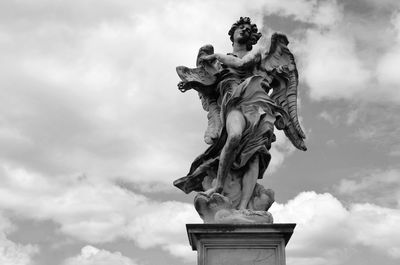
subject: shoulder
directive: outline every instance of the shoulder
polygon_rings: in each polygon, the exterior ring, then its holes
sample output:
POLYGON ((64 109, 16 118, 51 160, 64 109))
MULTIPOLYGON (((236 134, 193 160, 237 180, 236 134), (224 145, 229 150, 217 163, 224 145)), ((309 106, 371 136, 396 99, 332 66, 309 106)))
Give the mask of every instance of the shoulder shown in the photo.
POLYGON ((245 57, 249 60, 250 60, 256 63, 260 62, 262 57, 261 52, 258 50, 253 50, 255 51, 250 51, 245 57))
POLYGON ((261 58, 262 56, 263 50, 260 48, 258 47, 254 49, 253 53, 255 57, 257 57, 261 58))

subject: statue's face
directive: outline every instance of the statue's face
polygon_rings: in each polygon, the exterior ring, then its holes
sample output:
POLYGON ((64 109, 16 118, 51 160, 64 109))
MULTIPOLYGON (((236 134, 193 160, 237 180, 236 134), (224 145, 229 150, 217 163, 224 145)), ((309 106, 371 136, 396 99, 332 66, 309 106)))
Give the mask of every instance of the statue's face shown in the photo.
POLYGON ((234 41, 236 41, 239 43, 243 44, 247 42, 251 35, 251 26, 248 24, 241 24, 235 31, 233 37, 234 41))

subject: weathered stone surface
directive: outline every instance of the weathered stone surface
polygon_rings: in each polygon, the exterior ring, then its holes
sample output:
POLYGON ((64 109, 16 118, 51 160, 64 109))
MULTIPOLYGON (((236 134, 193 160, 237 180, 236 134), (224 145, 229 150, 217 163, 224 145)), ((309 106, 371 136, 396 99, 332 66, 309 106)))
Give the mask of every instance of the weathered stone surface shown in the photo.
POLYGON ((204 137, 205 142, 211 146, 194 160, 187 175, 174 181, 174 185, 186 193, 194 191, 199 192, 195 199, 196 210, 206 223, 272 223, 272 217, 267 211, 274 201, 274 191, 260 185, 257 180, 263 178, 271 159, 270 148, 275 139, 274 128, 281 129, 297 149, 306 151, 305 135, 300 126, 297 111, 297 97, 298 75, 294 57, 287 46, 289 42, 285 35, 278 33, 272 34, 270 48, 251 51, 262 35, 248 17, 242 17, 233 24, 228 33, 232 42, 232 51, 228 53, 214 53, 214 47, 208 44, 200 48, 196 61, 196 69, 178 65, 176 69, 181 81, 177 86, 182 93, 194 88, 199 94, 203 108, 207 112, 208 124, 204 137))
POLYGON ((295 224, 234 224, 187 224, 187 230, 190 244, 193 250, 197 250, 198 261, 198 265, 285 265, 285 246, 288 242, 294 230, 295 224))
POLYGON ((274 201, 272 194, 272 198, 268 196, 265 198, 255 196, 251 202, 258 200, 267 200, 262 203, 258 201, 255 201, 263 207, 259 208, 253 207, 250 209, 237 210, 229 197, 216 193, 213 194, 209 197, 198 192, 194 200, 194 205, 200 216, 203 219, 204 223, 260 223, 269 224, 273 223, 273 217, 267 210, 274 201))

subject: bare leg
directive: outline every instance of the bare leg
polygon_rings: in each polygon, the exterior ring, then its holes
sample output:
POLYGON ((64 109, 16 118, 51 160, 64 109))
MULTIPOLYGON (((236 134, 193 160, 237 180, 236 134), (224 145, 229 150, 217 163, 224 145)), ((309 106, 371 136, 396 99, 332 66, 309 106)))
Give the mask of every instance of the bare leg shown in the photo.
POLYGON ((251 162, 250 162, 248 171, 244 174, 242 182, 242 191, 241 200, 239 206, 239 210, 246 209, 254 190, 254 188, 257 182, 259 171, 259 159, 257 155, 251 162))
POLYGON ((221 152, 220 157, 219 165, 216 184, 217 189, 222 191, 225 180, 230 170, 234 160, 235 156, 235 150, 238 146, 240 142, 244 128, 245 128, 246 122, 241 112, 237 110, 233 110, 228 114, 226 124, 227 133, 228 135, 227 140, 221 152))
POLYGON ((217 175, 216 186, 206 191, 205 194, 209 196, 215 192, 220 193, 222 192, 223 186, 226 178, 231 168, 234 158, 235 150, 238 146, 240 142, 243 130, 244 130, 246 122, 241 112, 237 110, 233 110, 228 113, 226 123, 227 136, 227 140, 221 152, 220 157, 219 166, 217 175))

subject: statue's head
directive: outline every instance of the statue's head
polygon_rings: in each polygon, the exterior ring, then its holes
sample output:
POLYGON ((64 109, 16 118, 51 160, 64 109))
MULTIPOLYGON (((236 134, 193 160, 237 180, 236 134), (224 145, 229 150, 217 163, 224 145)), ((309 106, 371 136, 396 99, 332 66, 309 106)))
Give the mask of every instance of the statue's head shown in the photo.
POLYGON ((242 44, 246 44, 246 47, 249 52, 251 50, 253 45, 255 45, 260 38, 262 34, 258 31, 256 24, 251 24, 251 21, 249 17, 241 17, 238 21, 234 23, 228 33, 230 35, 230 39, 233 43, 235 40, 242 44))

